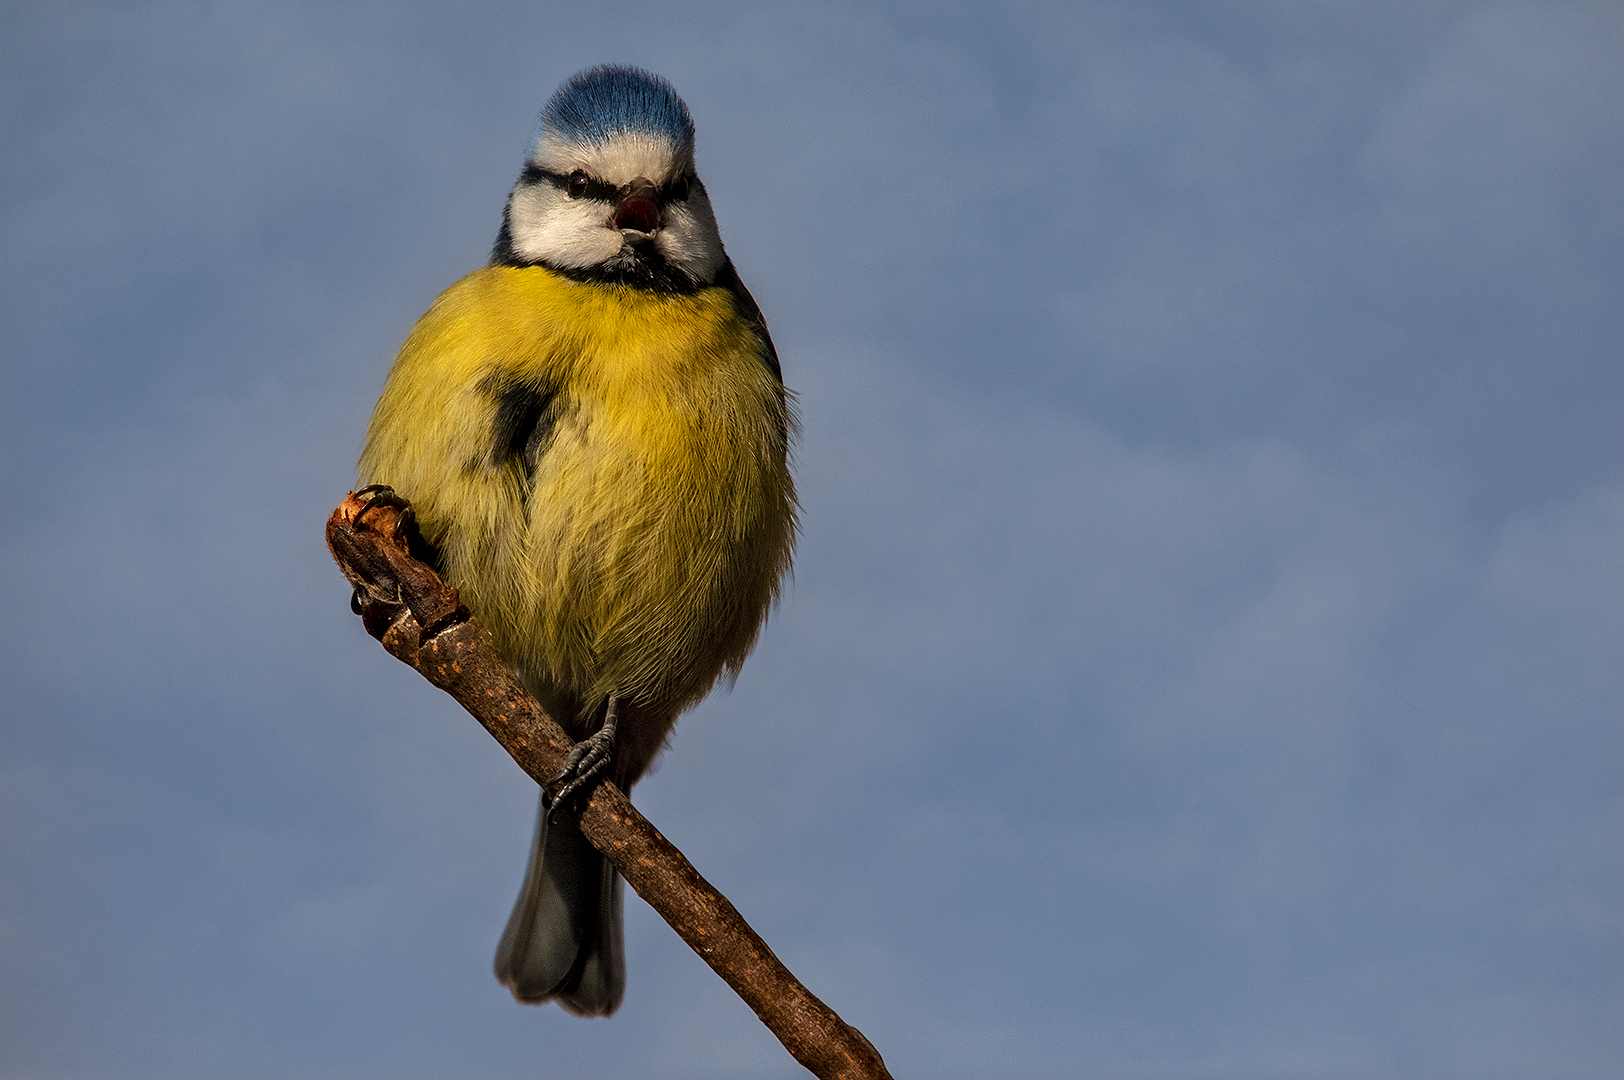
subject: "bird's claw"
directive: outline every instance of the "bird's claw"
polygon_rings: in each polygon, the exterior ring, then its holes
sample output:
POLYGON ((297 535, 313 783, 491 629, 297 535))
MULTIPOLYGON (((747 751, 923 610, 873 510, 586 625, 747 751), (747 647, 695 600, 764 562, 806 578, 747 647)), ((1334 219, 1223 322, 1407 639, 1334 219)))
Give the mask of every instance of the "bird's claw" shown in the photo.
POLYGON ((396 521, 393 538, 398 543, 404 545, 416 527, 415 511, 409 500, 401 496, 389 485, 374 484, 358 489, 353 495, 363 503, 353 517, 357 521, 368 512, 376 508, 393 507, 400 511, 396 521))
POLYGON ((409 506, 409 502, 397 493, 391 486, 383 484, 372 484, 361 488, 352 493, 352 497, 361 501, 363 505, 356 515, 358 517, 375 507, 390 506, 405 508, 409 506))
POLYGON ((555 806, 566 806, 580 792, 599 778, 608 766, 612 747, 612 739, 603 738, 604 732, 599 731, 573 748, 562 771, 554 780, 555 785, 566 781, 553 800, 555 806))
POLYGON ((560 808, 569 807, 577 795, 592 788, 605 773, 609 765, 614 744, 618 708, 616 699, 611 697, 606 711, 605 722, 599 730, 576 744, 569 753, 563 768, 552 783, 565 785, 550 800, 549 818, 555 815, 560 808))

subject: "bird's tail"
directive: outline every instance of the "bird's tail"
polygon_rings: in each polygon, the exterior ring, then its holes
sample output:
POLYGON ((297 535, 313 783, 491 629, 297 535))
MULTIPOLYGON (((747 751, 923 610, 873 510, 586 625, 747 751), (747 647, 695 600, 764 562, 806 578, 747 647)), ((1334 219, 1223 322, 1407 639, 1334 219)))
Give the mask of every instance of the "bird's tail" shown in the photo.
POLYGON ((568 816, 549 824, 543 800, 524 882, 495 955, 495 975, 521 1003, 537 1004, 556 999, 568 1012, 584 1016, 608 1016, 618 1008, 624 995, 625 981, 622 910, 623 884, 616 870, 587 840, 568 816))

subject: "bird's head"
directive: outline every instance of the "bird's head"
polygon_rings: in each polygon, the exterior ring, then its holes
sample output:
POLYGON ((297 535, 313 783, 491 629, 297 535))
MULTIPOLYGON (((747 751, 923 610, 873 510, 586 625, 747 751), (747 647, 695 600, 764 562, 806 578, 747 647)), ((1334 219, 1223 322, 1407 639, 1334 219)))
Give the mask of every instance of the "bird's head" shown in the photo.
POLYGON ((577 279, 686 291, 711 284, 726 259, 707 193, 693 166, 694 126, 688 108, 665 79, 641 69, 606 65, 582 71, 564 83, 543 110, 537 144, 510 196, 492 262, 510 265, 543 265, 577 279))

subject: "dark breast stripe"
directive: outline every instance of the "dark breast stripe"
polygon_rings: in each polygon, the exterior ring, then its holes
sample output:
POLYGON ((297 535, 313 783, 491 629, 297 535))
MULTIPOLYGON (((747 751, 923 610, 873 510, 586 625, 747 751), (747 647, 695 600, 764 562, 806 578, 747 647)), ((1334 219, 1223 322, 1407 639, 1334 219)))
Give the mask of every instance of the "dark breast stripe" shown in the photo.
POLYGON ((518 463, 527 480, 533 479, 537 465, 557 421, 560 402, 556 388, 545 384, 516 380, 500 375, 491 375, 481 384, 481 388, 494 399, 495 409, 491 425, 489 463, 495 467, 518 463))

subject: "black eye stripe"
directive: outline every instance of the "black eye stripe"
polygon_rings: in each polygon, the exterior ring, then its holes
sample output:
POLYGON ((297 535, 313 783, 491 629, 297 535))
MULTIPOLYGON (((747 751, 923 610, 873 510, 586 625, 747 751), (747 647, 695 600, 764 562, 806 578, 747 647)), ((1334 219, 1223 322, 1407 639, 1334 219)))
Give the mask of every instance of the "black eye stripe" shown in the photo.
MULTIPOLYGON (((546 182, 566 193, 570 191, 571 174, 550 170, 532 162, 526 164, 519 180, 524 184, 534 184, 546 182)), ((662 202, 682 202, 689 197, 693 178, 684 174, 670 181, 659 189, 659 197, 662 202)), ((578 196, 609 202, 618 202, 623 196, 622 190, 603 181, 587 177, 586 189, 578 196)))
MULTIPOLYGON (((549 170, 533 163, 527 164, 521 177, 522 182, 536 183, 544 181, 565 192, 570 193, 572 175, 549 170)), ((585 197, 608 202, 618 201, 619 195, 618 189, 614 186, 587 176, 585 189, 571 197, 585 197)))

